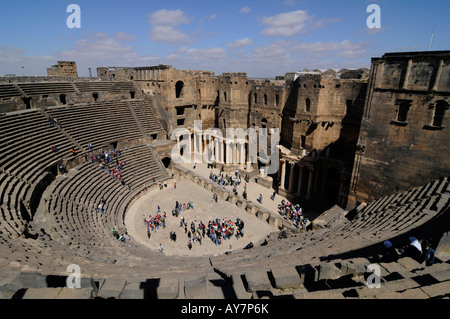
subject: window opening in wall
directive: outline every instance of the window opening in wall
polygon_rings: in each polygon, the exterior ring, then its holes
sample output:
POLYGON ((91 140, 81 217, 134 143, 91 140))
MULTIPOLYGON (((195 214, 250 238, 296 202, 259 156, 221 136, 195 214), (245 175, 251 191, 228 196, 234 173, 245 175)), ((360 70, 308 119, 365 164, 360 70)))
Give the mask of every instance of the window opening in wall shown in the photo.
POLYGON ((399 122, 405 122, 407 121, 407 117, 410 106, 410 102, 400 102, 398 106, 397 112, 397 116, 396 120, 399 122))
POLYGON ((258 103, 257 102, 257 93, 254 93, 254 104, 258 103))
POLYGON ((134 91, 130 91, 130 97, 131 99, 135 99, 135 92, 134 91))
POLYGON ((31 98, 27 97, 24 97, 23 100, 26 106, 26 109, 31 109, 31 98))
POLYGON ((176 98, 180 98, 182 96, 183 86, 184 88, 184 83, 182 81, 178 81, 177 83, 176 81, 175 88, 176 98))
POLYGON ((184 111, 185 111, 184 107, 178 107, 176 108, 177 116, 182 115, 184 115, 184 111))
POLYGON ((97 101, 99 97, 99 93, 92 93, 92 95, 94 99, 94 101, 97 101))
POLYGON ((310 112, 310 110, 311 102, 309 98, 306 98, 305 103, 305 110, 306 112, 310 112))
POLYGON ((185 119, 177 119, 177 125, 180 126, 184 125, 185 119))
POLYGON ((268 94, 264 94, 264 105, 267 105, 268 100, 267 95, 268 94))
POLYGON ((279 95, 277 95, 279 94, 275 95, 275 106, 279 106, 279 95))
POLYGON ((448 107, 448 103, 444 101, 438 101, 435 105, 433 115, 433 120, 432 125, 437 127, 441 127, 443 122, 445 112, 448 107))
POLYGON ((66 95, 64 94, 60 94, 60 101, 64 106, 66 103, 66 95))
POLYGON ((263 128, 267 128, 267 119, 265 118, 264 117, 261 121, 261 127, 263 128))

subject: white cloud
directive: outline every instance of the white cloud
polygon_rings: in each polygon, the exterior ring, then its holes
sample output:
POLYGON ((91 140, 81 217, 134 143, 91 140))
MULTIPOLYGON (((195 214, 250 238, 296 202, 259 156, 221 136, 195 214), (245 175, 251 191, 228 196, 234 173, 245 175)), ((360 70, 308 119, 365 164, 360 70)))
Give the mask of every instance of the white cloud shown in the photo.
POLYGON ((295 0, 286 0, 285 3, 287 6, 294 6, 295 4, 295 0))
POLYGON ((130 39, 122 34, 118 36, 116 34, 112 38, 103 33, 94 33, 89 36, 76 42, 75 46, 73 49, 61 51, 57 55, 58 59, 78 61, 83 63, 90 62, 100 66, 99 63, 113 64, 117 65, 132 64, 130 63, 157 61, 157 57, 150 55, 143 56, 136 53, 131 45, 125 44, 118 40, 118 38, 125 38, 130 39))
POLYGON ((151 40, 159 42, 176 43, 186 43, 191 41, 188 35, 177 29, 172 26, 158 25, 154 26, 150 32, 150 36, 151 40))
POLYGON ((150 39, 153 41, 171 43, 186 43, 192 41, 187 34, 176 28, 175 27, 181 24, 189 24, 190 21, 182 10, 169 10, 163 9, 152 13, 149 16, 149 24, 153 26, 150 32, 150 39))
POLYGON ((26 50, 22 48, 8 46, 6 45, 0 44, 0 75, 10 74, 23 75, 46 75, 46 68, 47 68, 56 63, 56 58, 50 55, 46 56, 28 56, 26 50))
POLYGON ((130 42, 135 40, 138 38, 134 35, 130 34, 126 32, 116 32, 118 33, 114 34, 114 39, 116 39, 118 41, 130 41, 130 42))
POLYGON ((240 48, 253 44, 253 42, 250 38, 246 37, 248 38, 238 39, 227 45, 231 48, 234 49, 240 48))
POLYGON ((306 32, 307 23, 312 21, 312 16, 308 15, 307 11, 298 10, 267 17, 262 18, 262 24, 267 25, 260 33, 267 36, 279 36, 290 37, 296 34, 306 32))
POLYGON ((244 14, 249 13, 251 12, 251 8, 247 6, 245 6, 241 8, 239 12, 239 13, 244 14))
POLYGON ((367 48, 372 44, 369 42, 353 42, 349 40, 344 40, 340 42, 326 42, 304 43, 297 43, 292 46, 292 49, 297 52, 316 53, 330 53, 343 56, 350 57, 354 57, 359 56, 367 52, 367 48))
POLYGON ((184 47, 179 48, 175 53, 179 55, 180 56, 184 56, 190 59, 198 60, 219 59, 224 59, 227 57, 227 53, 225 49, 224 48, 216 47, 203 49, 199 49, 184 47))
POLYGON ((182 24, 186 24, 190 23, 189 19, 187 17, 184 12, 178 9, 179 10, 169 10, 164 9, 160 10, 150 14, 149 17, 150 18, 149 22, 151 25, 155 25, 176 26, 182 24))
POLYGON ((5 63, 18 62, 23 59, 23 55, 25 54, 25 50, 21 48, 9 47, 5 45, 0 44, 0 63, 5 63))

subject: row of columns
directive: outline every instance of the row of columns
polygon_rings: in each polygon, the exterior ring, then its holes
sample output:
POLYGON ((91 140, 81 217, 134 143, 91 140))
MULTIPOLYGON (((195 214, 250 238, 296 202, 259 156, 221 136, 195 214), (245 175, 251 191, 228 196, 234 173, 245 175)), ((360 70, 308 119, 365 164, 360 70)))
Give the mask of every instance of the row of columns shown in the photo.
MULTIPOLYGON (((280 165, 280 188, 297 197, 301 196, 303 194, 306 186, 306 199, 309 200, 313 198, 313 196, 321 199, 325 197, 326 186, 327 184, 328 171, 327 167, 317 168, 307 165, 302 165, 284 160, 281 160, 280 165), (298 166, 297 184, 294 183, 295 177, 295 166, 298 166), (303 182, 305 174, 308 174, 307 184, 303 182), (322 172, 321 180, 319 182, 319 168, 322 172), (286 166, 289 165, 289 174, 286 173, 286 166), (288 177, 288 185, 286 190, 285 185, 288 177)), ((339 183, 338 195, 340 194, 343 186, 343 179, 341 175, 339 183)))
POLYGON ((177 136, 178 152, 184 145, 184 151, 190 151, 190 156, 183 154, 189 160, 196 163, 205 162, 204 154, 206 151, 207 158, 218 163, 231 164, 238 164, 243 165, 248 162, 248 158, 247 154, 248 144, 247 140, 228 140, 222 137, 210 136, 210 141, 203 141, 203 134, 196 134, 195 132, 189 134, 189 138, 186 142, 181 138, 186 136, 186 134, 177 136))
POLYGON ((164 70, 165 69, 160 69, 156 68, 158 69, 136 69, 134 70, 135 74, 135 78, 138 80, 156 80, 161 78, 163 74, 164 70))

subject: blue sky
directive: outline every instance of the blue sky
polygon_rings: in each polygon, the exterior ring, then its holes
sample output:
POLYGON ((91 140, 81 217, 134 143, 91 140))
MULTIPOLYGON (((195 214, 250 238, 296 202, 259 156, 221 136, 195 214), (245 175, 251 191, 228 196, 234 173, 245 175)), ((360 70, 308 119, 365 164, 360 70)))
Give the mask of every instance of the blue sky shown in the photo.
POLYGON ((312 1, 290 0, 201 1, 103 0, 35 0, 29 1, 3 1, 0 13, 0 76, 5 74, 46 75, 46 68, 61 60, 76 61, 79 76, 88 76, 88 67, 95 71, 98 66, 145 66, 168 64, 178 69, 213 71, 218 75, 224 72, 246 72, 249 77, 270 77, 306 69, 332 69, 370 67, 370 59, 388 52, 428 50, 432 32, 435 27, 432 50, 450 50, 450 0, 423 1, 408 0, 320 0, 312 1), (367 6, 372 3, 380 5, 381 29, 368 29, 366 21, 371 13, 366 12, 367 6), (66 21, 70 13, 66 12, 68 5, 73 3, 79 5, 81 12, 81 28, 67 28, 66 21))

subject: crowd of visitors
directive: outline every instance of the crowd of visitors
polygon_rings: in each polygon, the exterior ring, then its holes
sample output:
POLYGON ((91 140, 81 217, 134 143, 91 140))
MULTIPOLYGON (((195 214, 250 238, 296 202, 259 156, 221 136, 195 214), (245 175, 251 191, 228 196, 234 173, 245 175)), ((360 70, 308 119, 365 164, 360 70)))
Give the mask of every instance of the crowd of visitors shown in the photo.
POLYGON ((241 184, 241 177, 238 171, 239 170, 236 170, 234 175, 230 173, 225 174, 222 170, 219 174, 214 174, 212 170, 210 173, 209 178, 214 182, 221 186, 236 186, 241 184))
MULTIPOLYGON (((99 166, 101 171, 107 171, 111 178, 115 180, 119 180, 124 186, 126 184, 122 178, 123 171, 126 164, 125 162, 119 160, 119 156, 122 155, 122 151, 118 149, 110 149, 110 150, 102 152, 98 154, 92 154, 90 157, 90 161, 95 164, 97 163, 99 166)), ((87 154, 86 157, 87 160, 87 154)))
POLYGON ((292 222, 296 227, 302 228, 306 227, 308 220, 304 215, 303 217, 303 212, 301 206, 298 204, 294 204, 290 202, 283 199, 282 199, 280 204, 278 206, 278 211, 280 215, 286 218, 292 222))
POLYGON ((115 237, 118 240, 125 243, 125 242, 130 240, 129 236, 128 235, 126 231, 124 234, 121 234, 113 228, 110 231, 111 235, 115 237))
POLYGON ((149 216, 145 218, 145 224, 147 228, 147 235, 150 239, 152 231, 156 231, 160 229, 165 229, 166 227, 166 212, 161 213, 160 207, 158 204, 158 208, 156 214, 152 215, 149 215, 149 216))
MULTIPOLYGON (((187 247, 190 251, 196 243, 202 245, 202 241, 206 238, 212 241, 217 247, 223 244, 225 240, 229 240, 234 237, 238 239, 244 236, 244 221, 238 218, 234 221, 226 218, 221 219, 217 218, 209 221, 205 223, 195 217, 188 225, 187 218, 183 214, 189 210, 194 209, 194 205, 192 201, 188 201, 187 203, 183 203, 176 201, 174 209, 172 211, 172 216, 176 218, 180 218, 179 227, 183 229, 188 241, 187 247)), ((153 232, 166 229, 166 224, 167 216, 166 212, 162 212, 160 207, 158 204, 156 213, 148 216, 148 217, 143 216, 147 231, 147 237, 150 239, 153 232)), ((169 235, 170 241, 177 241, 178 236, 175 231, 171 230, 169 235)))
POLYGON ((435 260, 435 251, 433 247, 435 246, 432 238, 420 240, 417 238, 415 234, 411 234, 408 238, 398 243, 396 248, 390 240, 383 241, 383 247, 377 255, 377 261, 389 263, 390 262, 396 262, 399 258, 404 257, 409 257, 415 260, 420 264, 425 263, 426 266, 430 266, 434 264, 435 260))

